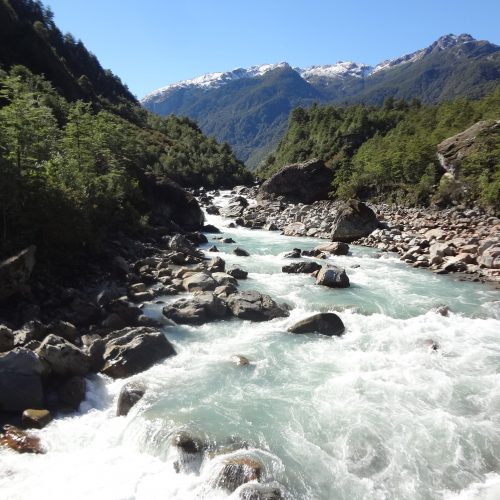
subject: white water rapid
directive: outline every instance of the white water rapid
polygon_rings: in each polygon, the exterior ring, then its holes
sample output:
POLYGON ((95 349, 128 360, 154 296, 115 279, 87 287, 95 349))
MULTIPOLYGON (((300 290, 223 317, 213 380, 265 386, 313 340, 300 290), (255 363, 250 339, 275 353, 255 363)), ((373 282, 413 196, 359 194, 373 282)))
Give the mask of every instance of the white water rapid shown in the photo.
MULTIPOLYGON (((249 280, 240 281, 240 289, 257 289, 293 307, 289 318, 257 323, 233 319, 194 326, 165 327, 165 333, 179 354, 132 378, 146 383, 148 392, 126 417, 115 417, 117 396, 125 380, 115 381, 100 375, 89 378, 87 398, 76 415, 58 419, 37 433, 49 451, 44 455, 23 455, 0 449, 0 499, 54 500, 197 499, 239 498, 239 489, 230 495, 212 486, 214 475, 225 455, 205 458, 199 471, 176 473, 173 465, 176 455, 169 438, 173 433, 184 429, 214 444, 236 437, 249 443, 249 449, 231 452, 256 458, 264 464, 263 481, 279 486, 285 498, 301 500, 375 500, 404 499, 487 500, 500 499, 500 296, 493 288, 413 269, 389 255, 379 256, 371 249, 352 246, 350 255, 330 259, 345 268, 352 285, 347 289, 330 289, 316 285, 310 276, 281 274, 281 266, 291 262, 281 256, 294 247, 310 249, 322 241, 309 238, 289 238, 274 232, 227 227, 229 220, 211 215, 207 218, 252 255, 240 258, 231 253, 236 245, 210 241, 203 249, 215 243, 221 252, 226 265, 237 264, 249 271, 249 280), (347 328, 342 338, 288 334, 286 328, 296 321, 318 311, 337 311, 347 328), (238 353, 252 360, 249 366, 235 366, 230 357, 238 353), (446 304, 452 312, 445 318, 432 309, 446 304), (428 338, 440 344, 436 352, 428 345, 428 338)), ((151 304, 146 312, 157 318, 163 305, 151 304)), ((179 297, 159 297, 166 302, 179 297)))

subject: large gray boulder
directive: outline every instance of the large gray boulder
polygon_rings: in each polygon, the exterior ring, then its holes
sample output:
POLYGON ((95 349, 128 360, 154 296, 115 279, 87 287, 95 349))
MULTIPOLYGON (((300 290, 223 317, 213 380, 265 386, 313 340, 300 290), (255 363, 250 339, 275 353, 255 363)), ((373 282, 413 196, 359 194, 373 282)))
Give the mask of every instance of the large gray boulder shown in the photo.
POLYGON ((481 135, 490 134, 492 135, 500 133, 500 120, 484 120, 476 123, 465 130, 457 134, 442 141, 437 147, 437 155, 442 167, 455 178, 459 178, 460 168, 463 161, 472 153, 477 149, 477 137, 481 135))
POLYGON ((0 412, 20 412, 29 408, 36 409, 40 409, 44 407, 44 394, 42 384, 42 376, 47 372, 47 368, 36 353, 24 348, 15 348, 9 352, 0 356, 0 412))
POLYGON ((103 357, 105 362, 102 372, 114 378, 121 378, 130 376, 146 370, 158 362, 176 353, 173 347, 162 332, 156 328, 148 327, 130 327, 110 334, 105 338, 106 346, 103 357))
POLYGON ((345 272, 345 270, 340 268, 336 266, 326 266, 321 269, 318 274, 316 278, 316 284, 326 286, 332 288, 345 288, 350 286, 349 278, 345 272))
POLYGON ((35 256, 36 246, 31 246, 18 253, 18 254, 0 262, 0 302, 12 296, 27 293, 29 290, 29 279, 35 263, 35 256))
POLYGON ((77 375, 84 376, 88 374, 91 367, 91 363, 90 359, 85 352, 61 337, 50 333, 42 342, 36 351, 40 358, 48 364, 52 372, 58 375, 69 376, 77 375))
POLYGON ((331 189, 331 183, 333 175, 332 170, 325 166, 323 160, 315 159, 301 163, 291 164, 283 167, 275 174, 263 183, 257 195, 257 200, 262 200, 282 196, 287 202, 294 203, 302 203, 309 204, 319 200, 328 199, 329 192, 331 189))
POLYGON ((307 261, 305 262, 296 262, 286 265, 282 267, 282 272, 287 273, 306 273, 310 274, 321 269, 321 265, 313 261, 307 261))
POLYGON ((239 318, 254 321, 264 321, 280 317, 287 317, 290 313, 285 306, 277 304, 270 296, 254 291, 246 291, 231 295, 227 300, 227 304, 232 314, 239 318))
POLYGON ((335 255, 347 255, 349 251, 349 245, 346 243, 337 241, 318 245, 313 250, 313 255, 318 255, 324 253, 335 255))
POLYGON ((210 273, 206 272, 201 272, 193 275, 183 280, 183 285, 184 289, 190 292, 201 291, 212 291, 218 286, 218 282, 212 277, 210 273))
POLYGON ((289 332, 297 334, 318 333, 329 336, 340 336, 345 332, 345 327, 342 321, 338 315, 334 313, 320 313, 311 316, 300 321, 288 328, 289 332))
POLYGON ((146 391, 145 385, 139 382, 131 382, 125 384, 122 388, 119 394, 117 405, 117 416, 127 416, 130 410, 144 395, 146 391))
POLYGON ((4 325, 0 325, 0 353, 5 352, 11 350, 14 346, 14 335, 12 331, 4 325))
POLYGON ((210 292, 196 294, 193 298, 182 298, 171 304, 166 305, 163 309, 163 315, 168 318, 179 324, 202 324, 209 321, 222 319, 228 315, 227 305, 222 299, 210 292))
POLYGON ((378 228, 379 223, 374 212, 362 202, 355 200, 349 200, 341 205, 334 220, 331 230, 331 240, 348 243, 363 237, 367 236, 373 231, 378 228))

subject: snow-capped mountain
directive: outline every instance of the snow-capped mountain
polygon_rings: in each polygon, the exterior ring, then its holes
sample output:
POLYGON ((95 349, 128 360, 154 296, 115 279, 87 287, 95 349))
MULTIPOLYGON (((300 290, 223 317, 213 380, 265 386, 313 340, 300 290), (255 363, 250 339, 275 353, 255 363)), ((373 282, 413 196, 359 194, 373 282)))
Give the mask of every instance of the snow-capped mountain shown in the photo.
POLYGON ((426 48, 372 66, 361 63, 346 61, 303 68, 293 67, 285 62, 260 65, 223 72, 211 73, 163 87, 148 94, 141 102, 146 108, 161 115, 177 114, 184 115, 196 120, 202 131, 230 144, 238 156, 250 166, 254 166, 277 145, 285 129, 289 113, 298 106, 307 107, 313 104, 339 104, 363 102, 368 104, 381 104, 389 96, 399 99, 417 98, 427 104, 463 96, 479 97, 500 81, 500 47, 489 42, 476 40, 468 34, 442 36, 426 48))

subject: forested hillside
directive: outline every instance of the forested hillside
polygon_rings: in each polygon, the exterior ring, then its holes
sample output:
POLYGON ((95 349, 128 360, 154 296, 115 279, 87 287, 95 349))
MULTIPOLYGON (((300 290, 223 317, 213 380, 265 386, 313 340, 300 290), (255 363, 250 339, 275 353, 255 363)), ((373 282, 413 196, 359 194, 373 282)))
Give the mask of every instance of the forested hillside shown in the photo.
MULTIPOLYGON (((297 108, 292 112, 286 134, 276 150, 258 167, 257 176, 268 177, 283 165, 316 157, 324 159, 333 170, 334 176, 331 195, 342 197, 356 196, 415 204, 428 204, 434 194, 440 195, 438 183, 443 173, 436 152, 437 145, 444 139, 462 131, 479 120, 500 120, 500 88, 489 95, 479 100, 460 99, 431 106, 423 106, 419 100, 406 101, 389 98, 381 107, 361 105, 341 107, 329 106, 314 106, 309 109, 297 108)), ((482 146, 463 166, 461 175, 469 187, 467 195, 471 202, 477 201, 486 206, 500 206, 500 137, 497 133, 489 137, 480 138, 482 146)))
POLYGON ((95 57, 69 35, 62 35, 53 23, 51 13, 39 2, 24 0, 0 0, 0 177, 0 256, 7 255, 28 244, 37 244, 39 256, 57 255, 70 260, 73 252, 97 248, 102 240, 117 231, 134 231, 147 224, 152 206, 145 193, 145 179, 148 172, 172 179, 186 186, 229 186, 247 181, 250 176, 228 146, 203 135, 195 123, 186 118, 161 118, 142 109, 113 73, 102 69, 95 57))

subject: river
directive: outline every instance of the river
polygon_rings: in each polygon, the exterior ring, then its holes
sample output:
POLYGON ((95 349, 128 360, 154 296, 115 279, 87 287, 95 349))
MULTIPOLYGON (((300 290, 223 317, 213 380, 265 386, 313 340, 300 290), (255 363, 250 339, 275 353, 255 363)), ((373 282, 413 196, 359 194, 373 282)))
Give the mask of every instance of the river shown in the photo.
MULTIPOLYGON (((198 326, 165 327, 165 332, 179 354, 130 379, 145 381, 148 391, 127 417, 116 417, 116 400, 124 380, 114 381, 98 374, 88 380, 87 398, 76 415, 59 419, 37 432, 49 450, 46 455, 19 455, 7 450, 0 450, 0 498, 5 499, 226 499, 229 495, 211 485, 225 454, 205 459, 199 471, 176 474, 173 464, 177 456, 168 439, 175 431, 186 430, 213 443, 231 438, 246 441, 250 447, 231 454, 254 457, 264 464, 263 481, 273 481, 288 499, 363 500, 402 499, 490 500, 500 498, 500 308, 499 293, 485 285, 463 282, 411 268, 388 254, 381 256, 371 249, 353 246, 349 255, 330 259, 346 269, 352 287, 338 290, 318 286, 310 276, 282 274, 283 254, 295 247, 310 249, 323 241, 310 238, 289 238, 274 232, 227 227, 229 220, 209 215, 207 220, 224 230, 222 236, 231 237, 252 256, 239 258, 231 253, 235 245, 216 242, 221 256, 228 266, 236 263, 250 272, 248 280, 240 282, 240 289, 256 289, 292 306, 290 317, 257 324, 233 319, 198 326), (295 321, 319 311, 336 311, 347 327, 342 338, 290 334, 285 331, 295 321), (236 366, 230 358, 238 353, 252 360, 249 366, 236 366), (432 309, 447 304, 451 312, 446 318, 432 309), (439 345, 438 351, 429 347, 429 338, 439 345)), ((160 317, 162 305, 152 304, 147 307, 148 315, 160 317)), ((179 297, 162 297, 167 303, 179 297)), ((237 490, 230 498, 239 498, 237 490)))

